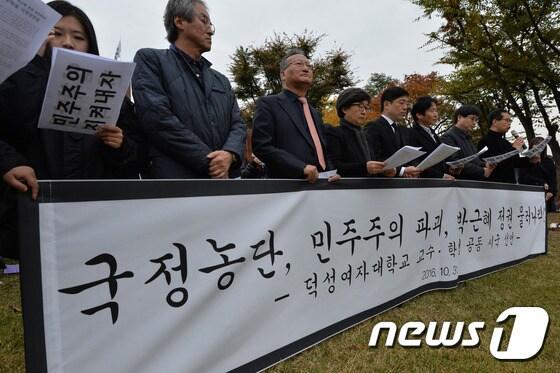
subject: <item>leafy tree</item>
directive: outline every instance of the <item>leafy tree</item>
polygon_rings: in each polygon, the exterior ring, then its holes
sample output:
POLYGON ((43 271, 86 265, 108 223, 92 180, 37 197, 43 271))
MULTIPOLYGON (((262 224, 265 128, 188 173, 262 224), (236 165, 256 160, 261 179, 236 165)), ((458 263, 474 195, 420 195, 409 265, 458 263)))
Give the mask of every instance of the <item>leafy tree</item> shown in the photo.
MULTIPOLYGON (((382 74, 375 73, 371 75, 363 89, 372 95, 370 106, 372 110, 368 115, 368 120, 372 121, 381 115, 381 109, 380 102, 382 93, 387 87, 394 86, 401 86, 409 92, 410 96, 410 101, 413 102, 419 97, 429 95, 436 97, 438 101, 438 109, 441 120, 435 127, 435 131, 442 132, 449 127, 454 109, 453 102, 444 96, 440 95, 443 79, 434 72, 433 72, 426 75, 416 74, 405 75, 404 79, 400 81, 392 77, 382 74)), ((339 122, 335 107, 336 97, 332 97, 325 108, 323 116, 323 121, 336 126, 339 122)), ((412 118, 408 117, 404 125, 412 126, 412 118)))
POLYGON ((456 69, 444 86, 445 93, 464 103, 478 103, 484 111, 499 107, 513 111, 523 126, 529 139, 535 136, 534 127, 544 126, 553 138, 550 144, 556 163, 560 166, 560 147, 556 139, 559 118, 550 116, 552 107, 556 113, 560 108, 560 32, 558 26, 560 18, 560 2, 553 0, 411 0, 423 8, 425 17, 440 16, 445 23, 436 31, 429 34, 431 46, 444 48, 445 55, 440 62, 453 65, 456 69))
POLYGON ((391 85, 396 85, 398 82, 398 80, 390 76, 383 73, 372 73, 368 79, 366 85, 362 88, 369 94, 373 97, 377 95, 383 91, 387 87, 391 85))
POLYGON ((289 49, 296 48, 302 49, 314 65, 314 83, 308 93, 308 99, 311 104, 321 111, 328 107, 330 97, 347 87, 354 86, 353 76, 349 64, 350 55, 341 49, 330 50, 321 57, 316 56, 317 49, 325 34, 315 35, 311 32, 306 31, 301 35, 275 34, 272 38, 267 38, 262 46, 240 46, 235 50, 229 69, 235 83, 237 97, 244 102, 243 115, 247 123, 251 123, 255 103, 258 98, 266 95, 278 93, 282 90, 280 75, 279 63, 289 49))
POLYGON ((340 119, 336 110, 336 101, 337 97, 333 97, 329 98, 323 110, 323 116, 322 118, 324 123, 327 124, 334 126, 338 126, 340 122, 340 119))

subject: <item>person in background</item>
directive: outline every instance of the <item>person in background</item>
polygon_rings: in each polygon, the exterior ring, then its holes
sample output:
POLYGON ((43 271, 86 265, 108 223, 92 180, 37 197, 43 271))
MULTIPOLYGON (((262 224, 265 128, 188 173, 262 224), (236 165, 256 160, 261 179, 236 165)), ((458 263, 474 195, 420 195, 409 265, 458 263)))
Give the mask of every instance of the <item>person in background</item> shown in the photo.
MULTIPOLYGON (((530 166, 519 170, 519 183, 529 185, 540 186, 544 188, 547 208, 547 212, 556 212, 556 207, 554 203, 555 196, 557 192, 556 187, 556 179, 555 168, 553 175, 543 164, 543 156, 546 157, 546 147, 543 152, 530 158, 530 166)), ((541 137, 536 137, 529 142, 530 149, 545 140, 541 137)))
MULTIPOLYGON (((364 129, 370 148, 375 150, 375 155, 374 160, 383 162, 404 146, 407 136, 405 128, 400 127, 397 123, 403 120, 407 112, 409 102, 408 93, 404 88, 398 87, 389 87, 382 92, 381 99, 381 107, 382 113, 380 117, 374 121, 367 124, 364 129)), ((419 176, 420 170, 413 166, 407 166, 397 168, 397 176, 413 178, 419 176)))
POLYGON ((0 171, 3 181, 0 185, 0 255, 17 258, 17 218, 15 202, 16 191, 24 192, 31 191, 31 197, 35 200, 39 191, 37 179, 80 179, 137 178, 139 173, 138 159, 140 150, 137 143, 130 134, 135 132, 136 120, 132 102, 125 98, 117 124, 100 126, 95 136, 56 131, 37 127, 49 75, 52 48, 63 48, 98 55, 98 45, 93 25, 85 13, 80 9, 65 1, 53 1, 46 4, 62 15, 39 52, 30 63, 15 73, 0 85, 0 171))
POLYGON ((343 91, 338 97, 336 103, 336 107, 337 113, 340 119, 340 124, 338 127, 326 126, 327 150, 339 174, 343 177, 350 177, 389 176, 391 177, 396 175, 396 171, 394 168, 383 172, 384 162, 374 161, 375 155, 375 150, 369 147, 363 128, 367 120, 367 113, 371 111, 370 106, 371 98, 367 92, 359 88, 350 88, 343 91))
MULTIPOLYGON (((554 196, 547 200, 547 212, 557 212, 557 206, 556 202, 557 194, 557 180, 556 165, 552 157, 547 154, 547 148, 546 146, 541 155, 541 166, 545 173, 545 180, 548 186, 548 191, 554 196)), ((545 140, 541 137, 536 137, 533 141, 535 145, 545 140)))
MULTIPOLYGON (((255 155, 267 165, 267 177, 276 178, 305 179, 312 184, 319 178, 320 173, 332 169, 332 164, 328 156, 324 134, 324 128, 320 114, 308 103, 306 95, 313 83, 313 67, 303 51, 296 49, 288 50, 286 56, 280 61, 280 71, 283 88, 281 93, 260 98, 257 102, 253 125, 253 147, 255 155)), ((329 181, 337 181, 340 175, 329 176, 329 181)))
POLYGON ((211 49, 215 28, 211 20, 207 6, 202 0, 169 0, 165 9, 164 23, 170 45, 169 49, 140 49, 134 59, 137 65, 132 79, 133 90, 140 124, 148 140, 150 161, 147 177, 161 179, 226 179, 239 177, 246 135, 246 131, 237 102, 229 81, 224 75, 211 68, 211 63, 202 56, 211 49))
MULTIPOLYGON (((453 117, 454 125, 440 138, 442 142, 448 145, 461 148, 453 157, 453 159, 462 159, 477 153, 476 148, 472 141, 472 133, 478 124, 481 113, 478 107, 471 105, 464 105, 455 110, 453 117)), ((461 179, 476 180, 487 180, 495 169, 495 165, 485 164, 479 157, 469 163, 465 164, 463 168, 458 170, 457 178, 461 179)), ((451 174, 454 171, 450 170, 451 174)))
POLYGON ((247 128, 247 138, 245 146, 244 161, 241 167, 241 179, 255 179, 262 178, 266 177, 266 168, 265 164, 256 157, 252 150, 252 128, 247 128))

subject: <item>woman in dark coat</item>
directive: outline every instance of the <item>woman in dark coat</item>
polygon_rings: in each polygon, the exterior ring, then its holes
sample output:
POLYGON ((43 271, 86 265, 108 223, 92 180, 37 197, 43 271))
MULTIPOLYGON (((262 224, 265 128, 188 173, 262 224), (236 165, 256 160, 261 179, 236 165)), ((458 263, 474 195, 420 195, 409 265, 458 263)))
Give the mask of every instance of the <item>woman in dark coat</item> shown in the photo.
POLYGON ((15 189, 24 192, 31 188, 32 198, 36 198, 38 190, 37 179, 97 179, 138 177, 138 156, 139 148, 129 135, 136 123, 133 106, 129 99, 125 99, 117 125, 102 126, 94 136, 63 132, 37 128, 38 121, 47 85, 53 46, 98 55, 98 46, 94 29, 87 15, 78 8, 65 1, 53 1, 47 4, 63 16, 51 32, 44 46, 30 63, 15 73, 0 85, 0 173, 4 182, 0 184, 0 255, 15 257, 17 253, 15 235, 16 230, 15 197, 15 189))
POLYGON ((371 98, 367 92, 359 88, 350 88, 343 91, 339 96, 336 103, 337 113, 340 118, 340 127, 335 127, 327 126, 327 148, 329 156, 338 172, 343 177, 367 177, 376 175, 395 176, 397 170, 393 169, 383 172, 384 162, 373 161, 374 157, 373 149, 370 148, 362 128, 365 124, 367 120, 367 114, 370 110, 370 102, 371 98))

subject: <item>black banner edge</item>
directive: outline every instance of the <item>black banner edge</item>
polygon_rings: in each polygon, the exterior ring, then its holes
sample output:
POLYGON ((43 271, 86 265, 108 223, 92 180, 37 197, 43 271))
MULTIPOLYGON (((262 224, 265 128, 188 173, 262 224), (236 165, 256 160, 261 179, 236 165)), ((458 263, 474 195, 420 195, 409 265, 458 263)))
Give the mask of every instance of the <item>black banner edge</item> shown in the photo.
POLYGON ((39 212, 39 204, 31 199, 29 194, 18 194, 18 214, 21 274, 20 279, 22 310, 23 316, 25 360, 26 372, 33 373, 47 372, 46 345, 44 327, 41 263, 40 251, 39 212))

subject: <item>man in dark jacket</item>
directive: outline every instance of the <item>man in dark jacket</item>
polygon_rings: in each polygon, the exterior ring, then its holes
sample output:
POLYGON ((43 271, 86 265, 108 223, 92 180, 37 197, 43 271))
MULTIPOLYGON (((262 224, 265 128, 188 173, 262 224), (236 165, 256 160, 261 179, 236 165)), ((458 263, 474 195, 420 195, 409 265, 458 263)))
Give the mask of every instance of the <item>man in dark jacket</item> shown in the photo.
MULTIPOLYGON (((407 129, 402 127, 398 126, 398 122, 403 120, 408 110, 408 93, 403 87, 389 87, 382 92, 381 99, 381 109, 382 113, 380 117, 374 121, 367 124, 364 129, 370 147, 375 150, 375 155, 374 160, 383 162, 404 146, 407 139, 407 129)), ((420 170, 413 166, 399 167, 397 171, 398 176, 411 177, 418 177, 420 170)))
MULTIPOLYGON (((547 212, 556 212, 555 197, 557 193, 556 168, 553 160, 546 155, 547 150, 546 146, 542 153, 531 158, 530 161, 530 166, 519 170, 519 183, 529 185, 542 186, 545 192, 545 201, 546 199, 547 212)), ((541 137, 535 137, 529 142, 530 148, 532 148, 545 140, 541 137)))
MULTIPOLYGON (((481 113, 478 107, 471 105, 463 105, 454 112, 453 119, 455 125, 448 130, 445 134, 441 136, 441 142, 451 146, 461 148, 454 156, 454 159, 462 159, 477 153, 476 147, 472 142, 471 135, 479 120, 481 113)), ((487 165, 479 158, 477 158, 464 166, 457 177, 460 179, 479 180, 487 180, 496 166, 491 165, 487 165)))
MULTIPOLYGON (((414 161, 418 164, 427 157, 431 153, 437 149, 441 142, 438 136, 435 132, 432 127, 438 119, 437 103, 435 99, 429 96, 422 96, 417 99, 412 108, 411 113, 415 123, 409 132, 409 137, 406 144, 415 147, 420 147, 426 154, 414 161)), ((447 167, 443 161, 421 172, 420 178, 442 178, 448 180, 454 180, 455 178, 447 173, 447 167)))
MULTIPOLYGON (((309 60, 301 50, 294 49, 289 51, 280 63, 281 78, 284 89, 281 93, 260 98, 257 102, 253 125, 253 147, 255 155, 267 165, 267 176, 275 178, 305 179, 313 184, 319 177, 319 173, 333 169, 327 153, 322 120, 320 114, 307 102, 306 95, 313 82, 313 70, 309 60)), ((340 177, 336 175, 329 180, 334 181, 340 177)))
MULTIPOLYGON (((524 140, 520 137, 512 143, 505 139, 505 135, 510 129, 512 120, 510 114, 504 110, 495 110, 489 114, 489 120, 490 128, 487 135, 479 142, 478 147, 479 150, 486 146, 488 147, 488 151, 485 153, 485 157, 491 157, 507 153, 516 150, 521 151, 522 149, 524 140)), ((496 168, 490 176, 489 181, 509 183, 516 183, 515 168, 525 168, 530 166, 530 160, 527 158, 520 158, 518 154, 499 163, 496 168)))
POLYGON ((168 40, 172 44, 168 50, 143 49, 138 51, 134 59, 137 65, 132 80, 137 111, 141 125, 150 145, 150 164, 147 177, 158 178, 232 178, 240 176, 240 169, 245 139, 245 129, 235 97, 228 79, 220 73, 210 68, 211 63, 201 55, 210 50, 215 27, 210 20, 207 7, 202 0, 169 0, 165 11, 164 20, 168 40))

